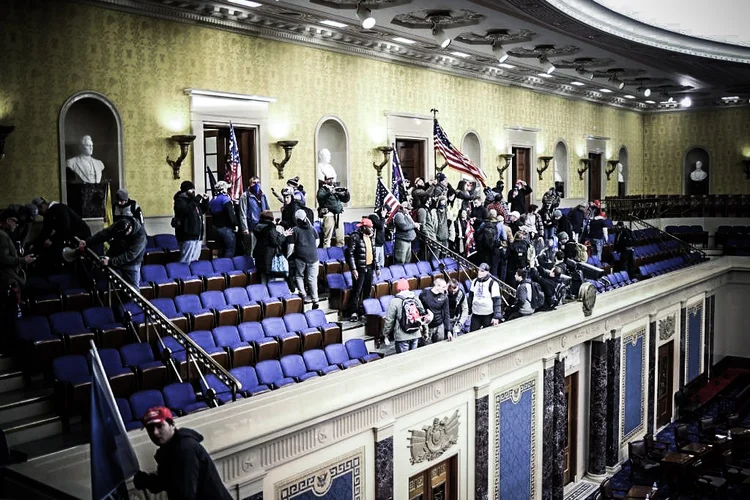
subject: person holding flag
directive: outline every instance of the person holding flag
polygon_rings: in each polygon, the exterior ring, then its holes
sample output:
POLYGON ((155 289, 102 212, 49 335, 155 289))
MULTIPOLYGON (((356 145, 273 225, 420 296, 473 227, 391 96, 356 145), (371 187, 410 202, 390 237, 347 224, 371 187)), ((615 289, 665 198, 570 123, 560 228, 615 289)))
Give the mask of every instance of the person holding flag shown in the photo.
POLYGON ((397 202, 405 201, 408 195, 404 182, 404 178, 400 160, 395 144, 392 144, 393 151, 391 185, 391 192, 396 200, 397 202))
POLYGON ((241 168, 241 163, 235 131, 231 122, 230 122, 229 145, 229 156, 227 160, 227 167, 225 171, 225 180, 228 185, 227 193, 232 200, 238 200, 243 193, 243 186, 241 168))

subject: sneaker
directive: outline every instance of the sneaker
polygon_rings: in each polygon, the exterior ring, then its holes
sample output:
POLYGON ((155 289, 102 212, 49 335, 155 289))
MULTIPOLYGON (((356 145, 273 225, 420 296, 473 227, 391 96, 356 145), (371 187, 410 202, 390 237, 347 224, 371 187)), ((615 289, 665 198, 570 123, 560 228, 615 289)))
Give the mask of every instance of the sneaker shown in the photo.
POLYGON ((313 302, 312 305, 312 309, 318 309, 319 307, 319 303, 317 302, 313 302))
POLYGON ((353 313, 350 318, 350 322, 359 322, 359 317, 357 313, 353 313))
POLYGON ((304 296, 303 299, 305 304, 309 304, 313 302, 312 298, 308 296, 304 296))

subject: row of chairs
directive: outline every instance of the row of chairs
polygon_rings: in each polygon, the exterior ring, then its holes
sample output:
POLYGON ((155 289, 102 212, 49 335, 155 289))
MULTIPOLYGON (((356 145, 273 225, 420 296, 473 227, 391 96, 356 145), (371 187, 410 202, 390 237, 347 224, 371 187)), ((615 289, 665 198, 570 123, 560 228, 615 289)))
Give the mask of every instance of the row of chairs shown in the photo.
POLYGON ((665 227, 664 231, 676 237, 689 244, 699 244, 704 246, 704 247, 708 245, 708 231, 705 231, 701 225, 671 225, 665 227))
MULTIPOLYGON (((144 264, 165 264, 169 262, 175 262, 179 260, 180 253, 179 244, 174 234, 168 234, 164 233, 147 237, 147 243, 144 258, 144 264)), ((200 259, 211 259, 211 251, 204 245, 201 250, 200 259)))
POLYGON ((604 293, 604 292, 619 288, 638 282, 638 280, 630 277, 626 270, 608 274, 596 280, 591 279, 585 280, 593 285, 598 293, 604 293))
POLYGON ((702 261, 700 254, 686 254, 649 264, 639 266, 639 273, 645 277, 651 277, 658 276, 696 264, 702 261))
POLYGON ((233 258, 220 258, 212 260, 202 260, 194 261, 189 264, 177 262, 172 262, 165 265, 157 264, 144 265, 141 269, 140 292, 146 299, 166 297, 174 297, 179 294, 196 294, 203 291, 214 290, 221 291, 228 287, 244 286, 257 282, 257 274, 253 258, 240 255, 233 258))

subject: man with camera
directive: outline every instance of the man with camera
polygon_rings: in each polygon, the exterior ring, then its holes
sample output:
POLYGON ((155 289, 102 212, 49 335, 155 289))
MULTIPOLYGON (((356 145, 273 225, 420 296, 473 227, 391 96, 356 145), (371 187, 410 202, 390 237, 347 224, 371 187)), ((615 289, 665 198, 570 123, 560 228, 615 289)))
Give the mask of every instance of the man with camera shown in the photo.
POLYGON ((208 210, 208 198, 196 194, 195 186, 191 181, 187 180, 181 183, 180 190, 174 196, 174 216, 172 220, 172 225, 175 229, 175 235, 180 247, 180 262, 189 263, 199 259, 204 228, 203 214, 208 210))
POLYGON ((330 174, 326 174, 325 180, 321 185, 318 191, 317 196, 319 216, 322 220, 323 236, 323 247, 327 248, 331 246, 332 239, 335 239, 336 246, 344 246, 344 238, 343 221, 340 216, 343 212, 343 204, 350 200, 350 194, 346 188, 335 186, 334 179, 330 174))

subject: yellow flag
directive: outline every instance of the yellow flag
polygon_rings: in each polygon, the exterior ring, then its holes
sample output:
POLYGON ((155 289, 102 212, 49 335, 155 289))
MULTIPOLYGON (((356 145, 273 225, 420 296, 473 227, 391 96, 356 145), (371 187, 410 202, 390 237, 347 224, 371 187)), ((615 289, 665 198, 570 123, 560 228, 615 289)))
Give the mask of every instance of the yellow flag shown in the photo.
MULTIPOLYGON (((111 184, 107 181, 107 187, 105 199, 105 207, 104 224, 104 228, 111 226, 113 222, 113 213, 111 191, 111 184)), ((104 248, 106 254, 109 249, 109 243, 104 243, 104 248)))

